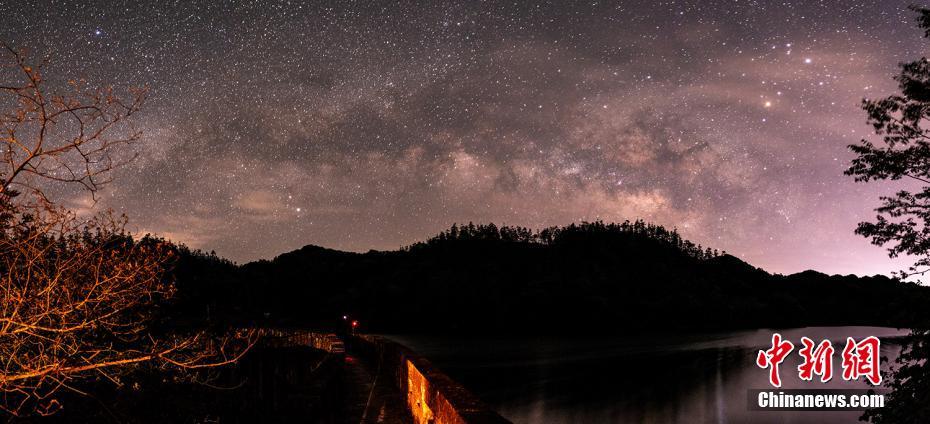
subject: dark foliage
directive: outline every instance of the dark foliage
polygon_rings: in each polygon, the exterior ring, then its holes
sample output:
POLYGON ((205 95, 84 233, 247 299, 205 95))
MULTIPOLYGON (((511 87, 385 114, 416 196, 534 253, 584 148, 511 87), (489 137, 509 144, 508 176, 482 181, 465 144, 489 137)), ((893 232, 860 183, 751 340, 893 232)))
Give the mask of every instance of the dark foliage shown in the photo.
MULTIPOLYGON (((863 100, 863 107, 876 134, 882 136, 882 143, 877 145, 866 139, 849 147, 857 156, 845 173, 854 176, 856 181, 889 180, 907 179, 921 183, 922 187, 917 191, 901 190, 893 195, 881 197, 882 205, 876 209, 878 213, 874 222, 861 222, 855 232, 871 239, 875 245, 890 245, 888 251, 891 258, 903 254, 917 257, 916 262, 907 270, 901 272, 902 277, 924 275, 930 268, 930 135, 923 122, 930 116, 930 63, 925 57, 915 61, 901 65, 901 73, 896 77, 901 93, 876 100, 863 100)), ((930 9, 914 8, 919 14, 918 25, 930 35, 930 9)))
POLYGON ((641 219, 634 222, 626 221, 622 223, 584 222, 579 225, 574 223, 564 227, 551 227, 537 231, 522 227, 498 226, 492 223, 486 225, 470 223, 459 227, 456 223, 449 229, 424 242, 415 244, 406 250, 412 250, 459 241, 480 241, 514 243, 532 243, 546 245, 554 245, 578 242, 596 242, 600 239, 615 237, 625 237, 632 241, 642 241, 662 245, 678 251, 682 254, 698 259, 708 259, 718 256, 719 252, 709 248, 705 249, 681 237, 676 230, 668 230, 661 226, 647 223, 641 219))
POLYGON ((930 378, 928 378, 927 360, 930 356, 930 332, 925 329, 915 329, 909 337, 902 341, 902 350, 891 371, 883 372, 886 384, 893 391, 885 397, 885 407, 868 410, 861 419, 875 423, 926 423, 930 418, 930 378))
MULTIPOLYGON (((899 274, 904 277, 923 275, 930 270, 930 134, 924 126, 930 115, 930 61, 923 58, 902 65, 897 77, 900 93, 877 100, 865 100, 863 106, 877 135, 881 135, 882 143, 877 145, 868 140, 849 147, 857 154, 846 174, 854 176, 856 181, 889 180, 907 179, 921 186, 917 191, 901 190, 893 195, 880 197, 882 202, 874 222, 861 222, 855 232, 871 239, 875 245, 889 245, 889 256, 911 255, 917 258, 913 266, 899 274)), ((930 331, 920 326, 905 345, 896 370, 889 375, 890 386, 895 390, 888 397, 887 407, 868 411, 863 418, 878 423, 922 423, 930 421, 930 365, 927 360, 930 356, 930 331)), ((912 7, 918 15, 917 21, 925 36, 930 37, 930 8, 912 7)))
POLYGON ((395 252, 348 253, 311 246, 267 260, 236 267, 213 256, 200 254, 187 257, 176 272, 180 274, 209 272, 200 276, 205 287, 179 283, 179 298, 187 299, 185 311, 202 318, 208 304, 212 318, 273 325, 336 326, 344 314, 359 318, 365 330, 384 332, 507 332, 542 333, 669 329, 708 329, 829 325, 875 325, 908 326, 926 318, 923 306, 930 298, 930 289, 881 277, 829 276, 811 271, 789 276, 771 275, 732 256, 694 245, 668 229, 640 222, 617 224, 595 222, 533 232, 524 228, 469 224, 452 228, 429 240, 395 252))
POLYGON ((130 376, 134 384, 119 387, 107 381, 99 381, 93 387, 92 395, 66 394, 67 407, 54 416, 22 419, 16 422, 55 423, 72 423, 76 422, 153 424, 184 423, 289 423, 297 422, 334 423, 343 422, 345 389, 343 385, 341 358, 326 358, 324 352, 304 346, 280 347, 255 347, 237 364, 209 372, 209 385, 173 378, 151 369, 138 369, 130 376))

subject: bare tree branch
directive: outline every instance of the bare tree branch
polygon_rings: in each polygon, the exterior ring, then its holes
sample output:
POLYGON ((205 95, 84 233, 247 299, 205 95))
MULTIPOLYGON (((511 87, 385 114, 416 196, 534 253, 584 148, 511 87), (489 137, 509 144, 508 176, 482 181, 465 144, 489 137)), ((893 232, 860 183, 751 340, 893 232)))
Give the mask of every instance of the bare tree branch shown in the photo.
POLYGON ((71 81, 68 94, 47 93, 39 66, 30 65, 24 52, 0 43, 9 60, 0 64, 16 71, 19 81, 0 81, 0 97, 7 96, 14 109, 0 113, 0 408, 12 415, 53 413, 61 406, 56 394, 63 389, 81 393, 80 384, 91 378, 103 378, 118 384, 133 368, 146 364, 167 369, 194 370, 219 366, 237 361, 256 341, 255 331, 228 331, 219 335, 203 331, 157 334, 150 329, 156 306, 174 296, 174 285, 164 275, 173 258, 172 245, 149 237, 135 240, 125 230, 126 219, 106 212, 84 222, 51 200, 45 190, 56 184, 76 184, 94 195, 110 180, 113 169, 125 162, 119 149, 137 141, 141 135, 124 121, 140 109, 147 90, 131 90, 127 100, 117 96, 112 88, 86 90, 83 83, 71 81))

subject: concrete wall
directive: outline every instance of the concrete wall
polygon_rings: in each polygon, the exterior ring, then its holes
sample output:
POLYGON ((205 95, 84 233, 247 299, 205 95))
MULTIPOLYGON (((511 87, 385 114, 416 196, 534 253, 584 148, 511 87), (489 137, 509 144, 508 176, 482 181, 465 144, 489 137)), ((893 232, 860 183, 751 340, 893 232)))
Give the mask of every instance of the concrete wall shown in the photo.
POLYGON ((375 364, 380 363, 382 368, 394 379, 394 383, 407 398, 407 405, 413 416, 416 424, 506 424, 511 423, 489 408, 462 386, 441 372, 426 359, 400 344, 377 336, 356 336, 348 339, 347 344, 352 353, 375 364))

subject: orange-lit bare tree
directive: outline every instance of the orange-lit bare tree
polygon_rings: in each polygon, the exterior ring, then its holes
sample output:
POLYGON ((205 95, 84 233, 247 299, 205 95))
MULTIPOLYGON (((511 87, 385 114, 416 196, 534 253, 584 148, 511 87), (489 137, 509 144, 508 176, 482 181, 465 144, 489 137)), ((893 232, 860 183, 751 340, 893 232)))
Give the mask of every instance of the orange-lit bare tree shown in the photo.
POLYGON ((0 88, 0 111, 0 332, 0 408, 13 415, 54 413, 60 406, 57 394, 62 390, 81 391, 81 384, 90 379, 106 378, 119 384, 128 373, 142 365, 181 369, 214 367, 236 361, 255 341, 251 332, 230 332, 218 335, 202 331, 171 332, 154 330, 151 324, 157 305, 173 295, 173 284, 165 279, 165 268, 172 259, 169 246, 153 238, 134 239, 124 231, 125 220, 105 212, 89 219, 81 219, 49 198, 49 190, 64 183, 78 184, 94 196, 126 155, 118 149, 139 139, 140 135, 125 123, 140 108, 146 90, 129 91, 127 100, 110 89, 88 89, 84 82, 69 82, 64 94, 47 91, 39 66, 31 66, 25 53, 2 44, 4 57, 0 71, 0 88))

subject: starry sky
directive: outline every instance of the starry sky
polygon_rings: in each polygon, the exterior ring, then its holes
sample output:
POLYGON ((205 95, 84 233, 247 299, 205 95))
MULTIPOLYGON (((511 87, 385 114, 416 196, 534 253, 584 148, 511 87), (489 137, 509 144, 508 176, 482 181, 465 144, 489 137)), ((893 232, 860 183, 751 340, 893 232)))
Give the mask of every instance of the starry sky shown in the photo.
POLYGON ((856 222, 871 218, 879 196, 904 184, 861 184, 842 174, 852 156, 845 146, 871 134, 859 105, 863 98, 893 94, 897 63, 925 55, 929 43, 922 39, 907 1, 684 1, 662 2, 325 1, 313 2, 263 0, 251 2, 140 2, 0 1, 0 40, 50 59, 44 74, 51 85, 79 77, 100 85, 150 87, 149 99, 133 123, 144 135, 133 148, 139 158, 119 170, 94 206, 87 193, 63 191, 62 200, 79 211, 111 207, 128 215, 133 230, 153 233, 242 262, 271 257, 310 243, 345 250, 393 249, 427 237, 457 222, 492 222, 537 228, 586 220, 618 221, 640 218, 675 228, 692 241, 725 250, 772 272, 789 273, 811 268, 830 273, 882 274, 903 267, 853 232, 856 222))

